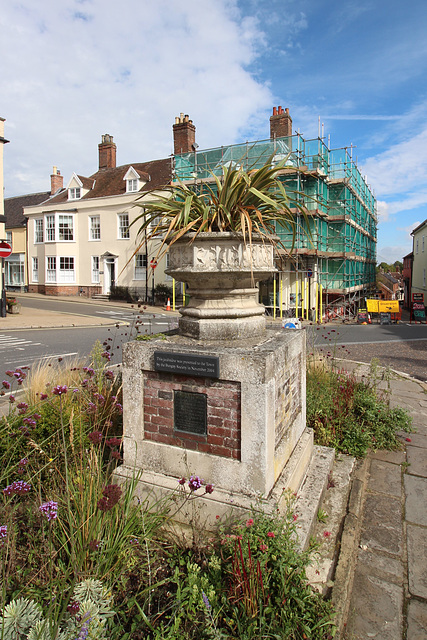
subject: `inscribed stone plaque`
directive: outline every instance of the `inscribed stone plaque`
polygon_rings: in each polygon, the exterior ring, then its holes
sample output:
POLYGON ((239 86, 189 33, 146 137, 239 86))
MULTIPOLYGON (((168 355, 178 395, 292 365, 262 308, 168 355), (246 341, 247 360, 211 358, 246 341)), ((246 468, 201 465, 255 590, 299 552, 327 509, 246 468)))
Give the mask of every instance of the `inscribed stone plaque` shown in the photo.
POLYGON ((174 353, 163 351, 154 351, 154 369, 158 371, 195 376, 219 378, 219 358, 212 356, 204 356, 193 354, 186 354, 174 353))
POLYGON ((174 430, 182 431, 199 435, 207 435, 207 394, 179 391, 174 391, 174 430))

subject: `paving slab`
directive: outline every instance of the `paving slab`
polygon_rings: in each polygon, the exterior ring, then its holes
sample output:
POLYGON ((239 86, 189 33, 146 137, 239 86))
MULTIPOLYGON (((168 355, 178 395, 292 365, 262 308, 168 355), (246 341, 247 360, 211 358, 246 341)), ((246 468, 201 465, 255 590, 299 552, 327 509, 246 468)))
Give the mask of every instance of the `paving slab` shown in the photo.
POLYGON ((404 478, 404 484, 406 500, 405 518, 408 522, 423 526, 427 526, 427 478, 423 478, 405 473, 404 478))
POLYGON ((350 607, 350 611, 344 638, 348 640, 366 640, 370 638, 377 640, 399 640, 401 636, 401 630, 403 623, 402 611, 403 607, 403 588, 399 586, 373 576, 366 575, 356 570, 350 607))
POLYGON ((402 515, 401 499, 378 493, 367 495, 364 509, 363 520, 363 525, 360 543, 363 548, 380 551, 394 555, 400 555, 403 550, 402 515))
POLYGON ((427 599, 427 531, 425 528, 408 524, 407 529, 408 568, 409 590, 412 595, 427 599))
POLYGON ((408 624, 407 629, 407 635, 406 640, 426 640, 427 636, 427 602, 421 602, 413 599, 409 602, 408 609, 408 616, 407 620, 408 624))
POLYGON ((409 464, 407 471, 408 474, 420 476, 427 477, 427 451, 426 449, 414 446, 407 445, 407 461, 409 464))
POLYGON ((406 455, 404 449, 400 450, 393 451, 383 450, 370 451, 370 458, 374 460, 383 460, 381 461, 392 463, 396 465, 400 465, 406 462, 406 455))
POLYGON ((407 446, 416 447, 427 449, 427 426, 426 428, 426 434, 418 432, 416 433, 410 434, 409 433, 408 438, 410 438, 410 443, 409 445, 409 441, 407 446))
POLYGON ((400 498, 401 494, 401 467, 395 464, 381 460, 373 459, 371 463, 370 472, 370 476, 368 484, 368 488, 377 492, 394 496, 400 498))
POLYGON ((393 557, 389 555, 380 552, 365 548, 362 544, 358 551, 357 566, 357 571, 365 575, 374 575, 383 580, 392 582, 398 585, 402 585, 404 577, 404 567, 401 558, 397 556, 393 557))

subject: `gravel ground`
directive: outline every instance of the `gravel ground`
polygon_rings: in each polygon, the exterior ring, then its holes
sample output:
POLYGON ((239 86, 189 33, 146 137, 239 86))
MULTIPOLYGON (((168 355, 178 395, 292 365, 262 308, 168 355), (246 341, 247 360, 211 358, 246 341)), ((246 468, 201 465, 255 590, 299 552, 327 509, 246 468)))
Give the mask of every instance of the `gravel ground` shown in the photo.
POLYGON ((372 359, 376 358, 381 366, 389 367, 398 372, 402 372, 422 381, 427 381, 427 341, 400 341, 384 343, 371 343, 352 345, 346 345, 345 350, 340 350, 336 355, 341 358, 366 363, 370 363, 372 359))

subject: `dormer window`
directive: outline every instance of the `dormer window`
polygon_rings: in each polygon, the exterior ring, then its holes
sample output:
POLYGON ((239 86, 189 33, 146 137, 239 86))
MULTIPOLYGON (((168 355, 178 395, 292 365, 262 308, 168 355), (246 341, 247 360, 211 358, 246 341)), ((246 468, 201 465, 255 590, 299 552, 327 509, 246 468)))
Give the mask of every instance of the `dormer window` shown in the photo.
POLYGON ((79 176, 74 172, 67 186, 68 196, 68 201, 73 201, 78 200, 86 196, 93 187, 95 182, 92 179, 79 176))
POLYGON ((146 175, 139 172, 131 166, 128 169, 123 178, 124 181, 126 181, 126 193, 135 193, 139 191, 145 184, 147 180, 143 177, 146 175))
POLYGON ((81 195, 81 188, 79 187, 73 187, 69 189, 69 200, 75 200, 80 199, 81 195))

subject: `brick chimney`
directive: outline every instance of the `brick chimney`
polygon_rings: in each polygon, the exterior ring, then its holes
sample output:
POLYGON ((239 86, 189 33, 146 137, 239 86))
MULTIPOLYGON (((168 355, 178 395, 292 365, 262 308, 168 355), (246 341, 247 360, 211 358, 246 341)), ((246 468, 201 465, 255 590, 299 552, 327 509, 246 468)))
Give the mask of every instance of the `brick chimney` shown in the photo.
POLYGON ((56 166, 53 166, 53 171, 50 177, 51 179, 51 189, 50 191, 52 196, 54 194, 63 188, 63 177, 60 173, 56 166))
POLYGON ((180 116, 175 118, 175 123, 173 126, 174 150, 174 154, 177 154, 194 152, 196 148, 195 141, 195 134, 196 128, 189 116, 181 113, 180 116))
POLYGON ((98 145, 99 153, 99 169, 103 169, 116 168, 116 146, 113 141, 113 136, 106 134, 102 136, 102 142, 98 145))
POLYGON ((289 113, 289 109, 287 107, 284 111, 281 106, 277 107, 273 107, 273 114, 270 118, 270 138, 273 139, 277 137, 285 137, 293 135, 292 130, 292 120, 289 113))

